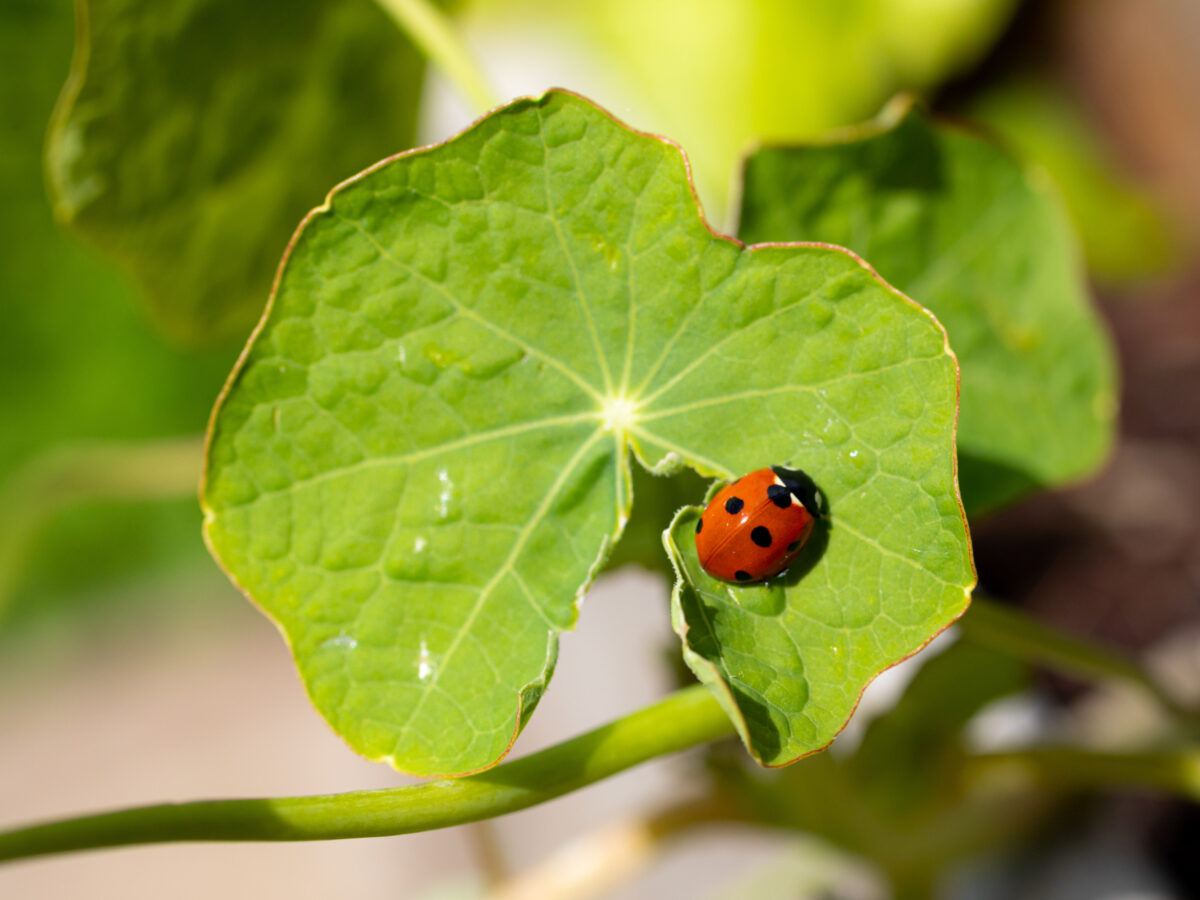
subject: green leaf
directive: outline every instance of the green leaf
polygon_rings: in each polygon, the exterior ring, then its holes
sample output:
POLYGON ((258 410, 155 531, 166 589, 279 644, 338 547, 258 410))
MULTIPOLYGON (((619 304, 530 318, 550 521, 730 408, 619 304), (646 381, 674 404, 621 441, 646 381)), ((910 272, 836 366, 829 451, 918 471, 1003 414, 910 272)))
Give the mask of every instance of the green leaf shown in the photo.
POLYGON ((320 201, 329 185, 383 156, 412 146, 423 62, 402 34, 370 0, 306 0, 245 3, 240 0, 80 0, 75 58, 48 136, 47 172, 57 216, 134 275, 158 324, 179 340, 197 342, 242 337, 261 312, 279 256, 296 221, 320 201))
MULTIPOLYGON (((829 459, 832 514, 782 581, 739 587, 709 576, 698 563, 694 535, 701 507, 681 509, 664 539, 681 576, 672 597, 673 626, 684 642, 685 660, 697 677, 714 689, 754 758, 767 766, 786 765, 827 746, 845 726, 867 684, 883 670, 918 651, 966 610, 973 577, 964 553, 965 537, 954 521, 961 511, 953 497, 941 499, 938 483, 946 475, 930 468, 929 435, 937 431, 937 413, 913 424, 916 433, 871 447, 873 470, 865 472, 851 459, 829 459)), ((856 445, 871 446, 863 436, 879 428, 903 432, 900 416, 893 419, 882 398, 875 397, 876 416, 852 419, 856 445)), ((930 394, 928 385, 912 386, 930 394)))
POLYGON ((973 577, 965 526, 952 475, 957 370, 937 323, 846 252, 818 245, 747 250, 708 228, 695 202, 683 156, 674 144, 629 129, 577 95, 554 91, 510 104, 443 145, 388 160, 338 188, 297 232, 266 318, 232 377, 213 420, 203 495, 209 544, 236 580, 282 626, 314 704, 357 751, 416 774, 467 772, 490 766, 506 753, 545 688, 557 655, 557 633, 574 625, 578 602, 630 514, 630 449, 660 474, 685 466, 721 477, 786 460, 804 465, 824 490, 835 513, 827 553, 787 601, 826 621, 815 632, 845 653, 839 666, 825 643, 780 679, 847 678, 851 698, 878 669, 913 651, 963 610, 973 577), (843 641, 852 623, 867 654, 843 641))
MULTIPOLYGON (((176 501, 193 494, 200 466, 201 440, 194 438, 104 444, 95 442, 79 446, 61 446, 38 457, 0 481, 0 625, 7 625, 7 609, 15 588, 25 579, 26 571, 51 523, 65 512, 97 504, 176 501)), ((138 516, 130 516, 122 523, 120 539, 137 545, 135 555, 145 568, 151 545, 171 543, 163 540, 170 527, 160 521, 152 537, 135 540, 133 525, 138 516)), ((122 562, 119 553, 105 556, 97 567, 95 559, 83 560, 76 545, 73 570, 85 569, 94 578, 96 569, 122 562)), ((195 551, 195 507, 189 503, 186 520, 193 540, 186 543, 195 551)), ((42 611, 48 605, 44 590, 37 605, 42 611)), ((61 574, 63 567, 59 561, 50 567, 61 574)))
POLYGON ((1120 284, 1163 274, 1181 263, 1181 241, 1156 197, 1124 174, 1110 150, 1071 96, 1049 81, 1023 79, 1000 83, 970 100, 965 113, 988 126, 1024 156, 1044 167, 1054 180, 1082 242, 1090 273, 1105 282, 1120 284))
POLYGON ((957 129, 934 125, 905 101, 892 105, 880 120, 824 145, 762 148, 746 159, 740 238, 749 241, 815 240, 844 245, 868 258, 884 278, 929 308, 945 326, 963 369, 959 430, 960 476, 969 513, 997 507, 1034 487, 1058 485, 1087 475, 1103 461, 1112 443, 1116 397, 1114 365, 1107 337, 1088 301, 1074 237, 1056 197, 1037 176, 988 143, 957 129))

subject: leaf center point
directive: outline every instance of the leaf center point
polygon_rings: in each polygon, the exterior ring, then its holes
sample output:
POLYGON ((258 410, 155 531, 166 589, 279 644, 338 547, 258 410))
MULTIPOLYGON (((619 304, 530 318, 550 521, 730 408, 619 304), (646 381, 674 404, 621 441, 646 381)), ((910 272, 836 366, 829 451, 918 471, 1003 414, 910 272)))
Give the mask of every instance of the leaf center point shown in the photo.
POLYGON ((640 403, 634 399, 622 394, 606 397, 601 412, 603 430, 619 433, 623 433, 636 426, 640 418, 638 414, 640 403))

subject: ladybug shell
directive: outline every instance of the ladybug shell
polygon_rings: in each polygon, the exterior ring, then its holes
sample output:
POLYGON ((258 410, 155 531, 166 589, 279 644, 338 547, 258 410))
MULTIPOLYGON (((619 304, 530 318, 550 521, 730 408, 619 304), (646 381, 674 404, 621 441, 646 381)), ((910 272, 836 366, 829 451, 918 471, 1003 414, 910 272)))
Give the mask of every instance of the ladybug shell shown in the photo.
POLYGON ((786 569, 802 550, 814 527, 816 509, 810 510, 803 498, 807 494, 800 480, 808 480, 803 474, 777 466, 754 471, 720 490, 709 503, 696 525, 696 545, 700 563, 709 574, 728 581, 747 582, 769 578, 786 569))

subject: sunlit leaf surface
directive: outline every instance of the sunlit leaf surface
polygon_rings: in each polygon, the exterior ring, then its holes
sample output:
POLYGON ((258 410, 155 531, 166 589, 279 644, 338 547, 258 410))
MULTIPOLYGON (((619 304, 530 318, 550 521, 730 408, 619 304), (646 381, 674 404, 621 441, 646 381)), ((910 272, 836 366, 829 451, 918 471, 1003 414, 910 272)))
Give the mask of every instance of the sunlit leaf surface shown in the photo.
MULTIPOLYGON (((957 372, 938 324, 845 251, 824 247, 745 248, 708 230, 695 203, 682 155, 673 144, 630 130, 575 94, 557 91, 511 104, 445 144, 383 163, 339 188, 297 234, 267 317, 233 377, 213 423, 204 496, 208 540, 233 577, 283 627, 315 705, 356 750, 415 774, 462 773, 491 765, 506 752, 544 690, 557 656, 557 633, 574 625, 578 601, 631 509, 630 450, 660 472, 685 465, 719 477, 786 460, 807 470, 825 493, 833 515, 805 578, 780 589, 744 590, 746 609, 728 614, 786 622, 786 634, 760 646, 761 663, 745 658, 745 626, 710 629, 688 620, 687 658, 722 698, 748 699, 728 706, 761 759, 779 763, 824 744, 845 720, 859 691, 877 671, 916 649, 963 611, 974 575, 952 467, 957 372), (780 711, 761 717, 755 703, 780 711)), ((684 594, 684 615, 713 601, 684 594)))

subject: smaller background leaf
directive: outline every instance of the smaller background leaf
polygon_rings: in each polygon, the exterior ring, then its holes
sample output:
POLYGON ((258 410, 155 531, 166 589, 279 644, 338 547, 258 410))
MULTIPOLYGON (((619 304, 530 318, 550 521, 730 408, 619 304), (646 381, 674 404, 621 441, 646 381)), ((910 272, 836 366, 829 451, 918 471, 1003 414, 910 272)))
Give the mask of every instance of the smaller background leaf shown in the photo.
POLYGON ((959 129, 935 125, 906 102, 898 102, 875 123, 849 131, 828 144, 762 148, 746 159, 740 237, 749 242, 820 240, 849 247, 872 263, 883 277, 935 313, 946 328, 962 369, 959 430, 960 480, 968 513, 996 508, 1037 486, 1053 486, 1088 475, 1106 456, 1113 438, 1116 396, 1114 365, 1107 337, 1089 303, 1073 234, 1056 196, 1014 160, 990 144, 959 129))
POLYGON ((848 762, 853 776, 865 791, 871 792, 878 806, 898 814, 938 795, 938 779, 955 763, 949 756, 963 752, 962 728, 986 705, 1028 686, 1028 671, 1015 657, 969 641, 959 640, 926 662, 910 683, 896 706, 871 722, 856 753, 848 762))
POLYGON ((1122 173, 1100 138, 1070 96, 1047 80, 1025 79, 998 84, 972 99, 964 112, 987 125, 1026 158, 1044 166, 1059 188, 1073 224, 1081 238, 1089 270, 1099 281, 1121 283, 1163 274, 1180 262, 1179 236, 1173 232, 1166 215, 1151 195, 1122 173))

